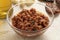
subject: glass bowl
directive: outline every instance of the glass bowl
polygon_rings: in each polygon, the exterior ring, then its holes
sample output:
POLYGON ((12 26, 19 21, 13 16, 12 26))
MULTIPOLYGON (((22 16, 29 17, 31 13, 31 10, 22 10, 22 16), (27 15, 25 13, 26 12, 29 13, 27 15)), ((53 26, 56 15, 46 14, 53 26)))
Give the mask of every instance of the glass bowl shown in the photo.
POLYGON ((27 5, 27 3, 26 3, 22 4, 22 3, 17 4, 10 8, 7 15, 7 19, 8 23, 13 29, 16 33, 22 36, 31 37, 43 34, 47 29, 48 28, 50 27, 53 21, 54 17, 54 15, 51 9, 52 8, 50 8, 42 3, 37 3, 39 2, 35 3, 37 2, 33 3, 28 3, 29 4, 31 5, 27 5), (12 25, 12 20, 11 22, 12 16, 13 18, 15 14, 16 15, 23 9, 32 9, 30 8, 35 8, 37 10, 41 12, 49 18, 49 23, 48 27, 46 27, 38 31, 33 32, 35 31, 30 32, 22 30, 21 30, 17 28, 12 25), (50 13, 46 11, 45 7, 46 9, 47 7, 50 11, 50 13))

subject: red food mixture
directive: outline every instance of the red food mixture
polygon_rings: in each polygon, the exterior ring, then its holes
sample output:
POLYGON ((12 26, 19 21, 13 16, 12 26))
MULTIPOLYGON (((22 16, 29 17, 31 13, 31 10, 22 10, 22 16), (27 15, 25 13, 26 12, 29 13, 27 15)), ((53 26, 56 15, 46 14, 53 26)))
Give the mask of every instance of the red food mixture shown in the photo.
POLYGON ((28 31, 38 31, 48 26, 49 22, 49 21, 48 17, 41 13, 42 12, 35 11, 37 10, 33 8, 29 10, 25 9, 24 9, 15 16, 12 18, 12 25, 17 28, 21 30, 28 31))

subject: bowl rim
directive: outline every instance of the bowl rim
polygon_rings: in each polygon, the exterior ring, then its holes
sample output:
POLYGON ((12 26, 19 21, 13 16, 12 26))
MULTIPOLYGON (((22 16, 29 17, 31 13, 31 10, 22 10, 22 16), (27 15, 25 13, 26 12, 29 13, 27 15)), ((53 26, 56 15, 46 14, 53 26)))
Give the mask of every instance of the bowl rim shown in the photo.
POLYGON ((22 3, 20 3, 15 5, 9 9, 6 17, 7 23, 14 29, 18 30, 19 31, 30 32, 38 32, 43 31, 51 26, 54 20, 54 15, 52 9, 49 7, 40 3, 36 3, 38 4, 49 8, 52 13, 53 16, 51 20, 51 24, 50 22, 49 25, 47 27, 40 29, 42 30, 34 31, 29 31, 21 30, 17 28, 12 25, 11 24, 8 17, 9 11, 13 8, 20 5, 22 3))

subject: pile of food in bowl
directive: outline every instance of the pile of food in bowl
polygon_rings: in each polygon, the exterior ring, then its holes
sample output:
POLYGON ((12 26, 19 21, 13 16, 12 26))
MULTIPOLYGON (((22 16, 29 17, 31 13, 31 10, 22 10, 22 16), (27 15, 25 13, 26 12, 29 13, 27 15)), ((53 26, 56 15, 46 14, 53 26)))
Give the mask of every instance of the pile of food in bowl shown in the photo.
POLYGON ((38 32, 47 27, 48 27, 49 23, 49 18, 45 15, 33 8, 29 9, 31 10, 24 9, 21 11, 16 15, 12 18, 12 25, 21 31, 21 30, 24 31, 23 33, 24 33, 23 36, 25 34, 26 37, 27 33, 24 32, 26 32, 33 32, 37 34, 40 34, 38 32))
MULTIPOLYGON (((21 3, 15 5, 14 7, 10 8, 10 10, 8 12, 7 16, 7 20, 10 25, 16 33, 22 36, 26 37, 30 37, 42 35, 46 30, 47 30, 48 26, 49 28, 52 23, 54 18, 54 13, 53 15, 52 9, 45 5, 42 4, 44 3, 40 3, 36 2, 31 5, 27 6, 27 4, 25 2, 22 8, 21 4, 22 5, 21 3), (49 16, 49 14, 46 10, 47 7, 50 11, 51 12, 49 16), (12 15, 9 15, 10 14, 12 15), (50 15, 51 15, 51 16, 50 17, 50 15)), ((28 4, 30 4, 29 2, 28 4)))

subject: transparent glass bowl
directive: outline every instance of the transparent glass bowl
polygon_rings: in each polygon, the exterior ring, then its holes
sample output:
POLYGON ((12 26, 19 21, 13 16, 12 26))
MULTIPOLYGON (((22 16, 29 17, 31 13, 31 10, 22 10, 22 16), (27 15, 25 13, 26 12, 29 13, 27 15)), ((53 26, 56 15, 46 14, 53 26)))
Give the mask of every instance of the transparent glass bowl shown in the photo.
MULTIPOLYGON (((28 6, 25 2, 24 4, 18 3, 20 4, 17 4, 10 8, 7 15, 7 20, 9 25, 13 28, 16 33, 23 36, 30 37, 40 35, 44 33, 47 29, 48 28, 49 28, 53 21, 54 17, 54 15, 51 9, 52 8, 50 8, 45 5, 41 3, 33 3, 32 5, 32 3, 29 5, 28 6), (35 8, 37 10, 41 12, 49 18, 49 23, 48 27, 46 27, 38 31, 33 32, 32 30, 32 32, 28 32, 23 30, 21 30, 13 26, 12 23, 11 18, 15 15, 16 15, 23 9, 32 9, 30 8, 35 8), (50 10, 50 14, 47 12, 45 8, 48 8, 50 10), (22 5, 22 6, 21 7, 21 5, 22 5)), ((28 2, 28 4, 29 4, 29 3, 28 2)))

